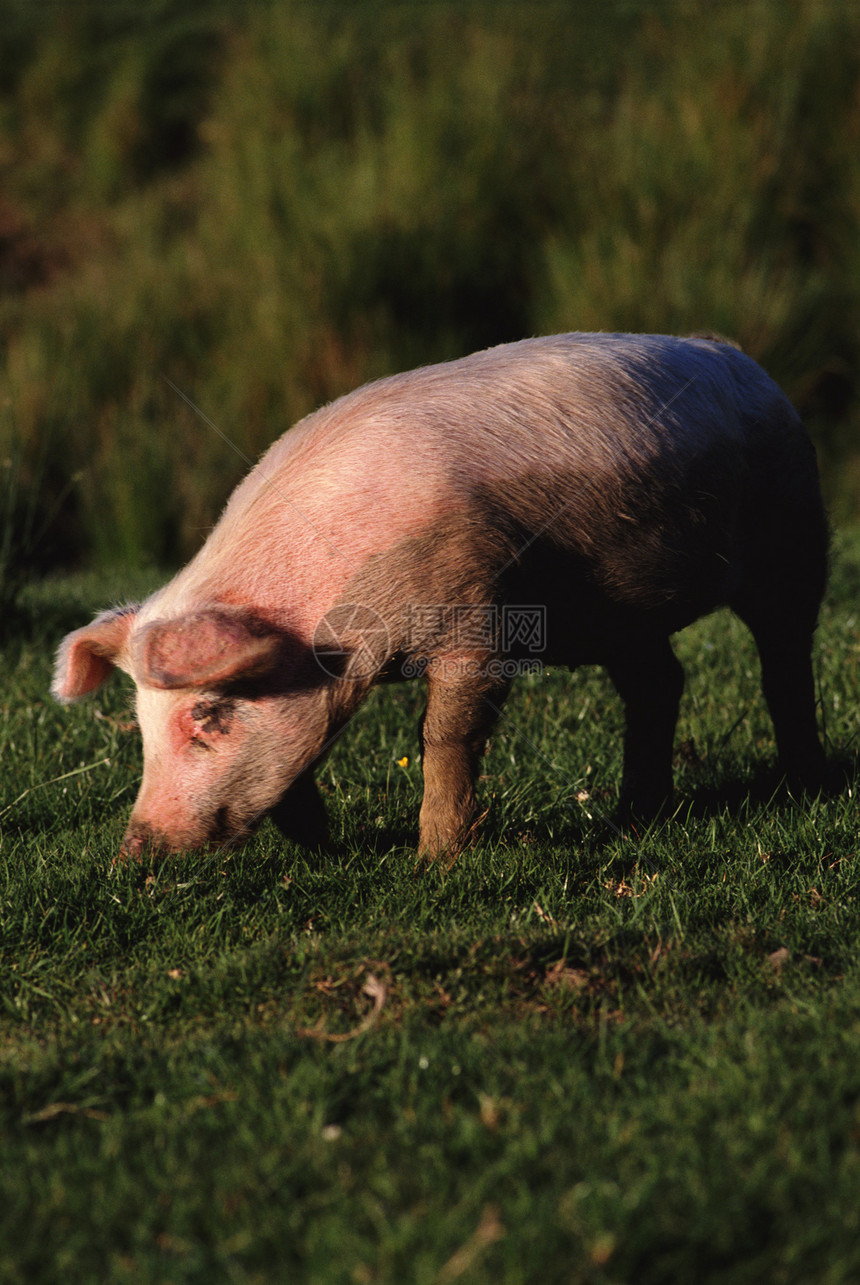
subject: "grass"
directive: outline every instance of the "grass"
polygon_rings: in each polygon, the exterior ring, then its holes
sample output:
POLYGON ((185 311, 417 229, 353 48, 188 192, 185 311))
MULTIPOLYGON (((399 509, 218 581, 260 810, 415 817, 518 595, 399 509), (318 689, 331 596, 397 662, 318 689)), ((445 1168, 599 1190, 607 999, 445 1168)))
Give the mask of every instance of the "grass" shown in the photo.
POLYGON ((856 791, 860 537, 841 543, 819 637, 820 711, 831 756, 846 768, 842 792, 800 801, 780 791, 753 652, 739 624, 716 616, 678 640, 690 679, 678 734, 678 813, 670 823, 622 837, 609 825, 620 771, 620 707, 597 670, 520 683, 487 757, 482 837, 451 871, 415 872, 413 848, 420 789, 417 686, 375 692, 320 774, 339 847, 324 863, 283 844, 270 826, 237 851, 126 867, 112 864, 140 773, 140 755, 122 683, 71 712, 46 699, 52 646, 97 607, 153 586, 120 575, 30 582, 34 573, 78 557, 99 565, 172 562, 194 548, 244 466, 170 388, 170 379, 251 457, 304 411, 370 377, 528 333, 577 328, 727 331, 784 384, 814 431, 830 497, 856 517, 858 488, 858 14, 835 0, 801 0, 788 31, 776 0, 715 10, 706 22, 684 1, 569 7, 390 5, 256 6, 163 0, 151 9, 85 0, 45 24, 40 7, 0 0, 0 319, 4 400, 0 422, 0 762, 0 1281, 397 1283, 848 1282, 860 1278, 860 1005, 856 791))
POLYGON ((858 724, 857 621, 860 539, 840 541, 818 641, 822 715, 831 755, 847 769, 844 790, 819 799, 793 800, 778 789, 753 652, 741 627, 724 615, 699 624, 677 640, 689 677, 678 735, 678 813, 672 822, 623 838, 609 825, 620 765, 620 708, 599 670, 522 682, 488 754, 483 794, 489 811, 480 840, 451 870, 416 873, 412 849, 420 791, 415 724, 422 696, 416 684, 374 693, 320 773, 339 847, 323 862, 283 844, 268 824, 242 849, 140 865, 112 864, 140 770, 137 737, 128 727, 128 692, 117 680, 94 702, 63 711, 46 698, 51 646, 95 606, 152 587, 94 577, 52 581, 26 591, 17 632, 5 643, 0 747, 4 768, 0 818, 0 1270, 2 1281, 411 1282, 851 1282, 860 1276, 860 959, 855 764, 858 724))

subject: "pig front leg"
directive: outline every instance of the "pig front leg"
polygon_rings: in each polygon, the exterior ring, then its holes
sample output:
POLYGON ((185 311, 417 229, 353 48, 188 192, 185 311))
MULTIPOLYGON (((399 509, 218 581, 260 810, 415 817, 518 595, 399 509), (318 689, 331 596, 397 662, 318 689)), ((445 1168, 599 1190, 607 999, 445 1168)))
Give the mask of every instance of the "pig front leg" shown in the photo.
POLYGON ((653 819, 670 803, 673 790, 672 758, 674 735, 684 682, 683 670, 665 636, 632 640, 622 653, 616 654, 607 665, 610 676, 625 705, 624 761, 619 812, 623 818, 653 819))
POLYGON ((445 858, 452 861, 463 846, 474 818, 476 798, 475 785, 479 763, 510 684, 487 681, 477 660, 446 658, 431 664, 427 672, 428 691, 426 708, 419 729, 424 779, 424 792, 420 815, 419 854, 426 859, 445 858))
POLYGON ((325 850, 329 844, 329 828, 325 807, 311 769, 309 768, 297 777, 278 804, 270 812, 270 816, 285 838, 313 850, 325 850))

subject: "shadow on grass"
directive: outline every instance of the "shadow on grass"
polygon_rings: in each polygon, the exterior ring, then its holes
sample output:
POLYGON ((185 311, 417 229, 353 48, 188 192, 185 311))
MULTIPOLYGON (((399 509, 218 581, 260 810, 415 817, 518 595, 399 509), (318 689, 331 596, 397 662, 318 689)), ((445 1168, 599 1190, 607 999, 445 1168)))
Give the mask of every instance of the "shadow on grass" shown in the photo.
MULTIPOLYGON (((588 800, 585 805, 560 803, 558 809, 541 818, 518 824, 516 818, 503 820, 491 811, 477 832, 476 841, 511 847, 525 846, 545 853, 550 859, 553 851, 574 849, 592 852, 614 847, 620 841, 630 841, 629 859, 622 849, 617 858, 623 867, 635 865, 639 858, 639 843, 659 830, 668 834, 689 822, 702 821, 718 816, 734 817, 766 808, 789 809, 808 805, 815 800, 835 799, 860 785, 860 753, 834 755, 828 760, 825 782, 818 792, 799 792, 791 787, 777 767, 761 765, 749 773, 726 776, 711 784, 699 784, 691 790, 677 791, 670 811, 650 822, 620 817, 616 798, 607 793, 605 800, 588 800)), ((397 843, 408 845, 416 837, 407 828, 397 830, 397 843)), ((381 837, 390 833, 386 830, 378 832, 381 837)))
POLYGON ((828 760, 824 782, 818 791, 799 791, 791 787, 777 767, 761 765, 748 775, 727 777, 713 784, 697 786, 688 797, 676 798, 676 815, 691 819, 704 819, 726 812, 733 815, 745 808, 754 807, 795 805, 817 798, 826 799, 835 798, 856 786, 860 772, 860 753, 834 755, 828 760))

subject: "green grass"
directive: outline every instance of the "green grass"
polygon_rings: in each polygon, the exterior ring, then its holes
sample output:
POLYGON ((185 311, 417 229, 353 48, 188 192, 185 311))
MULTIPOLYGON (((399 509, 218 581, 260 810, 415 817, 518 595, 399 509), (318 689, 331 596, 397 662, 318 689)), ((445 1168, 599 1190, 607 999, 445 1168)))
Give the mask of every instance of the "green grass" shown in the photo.
POLYGON ((847 784, 831 797, 794 801, 779 789, 754 656, 743 628, 724 616, 699 624, 678 642, 690 678, 678 734, 678 813, 670 823, 622 837, 610 825, 620 771, 620 706, 597 670, 521 683, 486 758, 482 838, 450 871, 416 872, 413 851, 420 792, 417 686, 375 692, 320 773, 339 846, 324 862, 284 845, 269 825, 238 851, 130 867, 112 864, 139 779, 140 753, 122 683, 71 712, 46 698, 52 646, 93 609, 150 587, 119 576, 29 583, 34 573, 78 557, 103 566, 172 562, 194 549, 244 466, 171 389, 168 378, 251 457, 303 412, 369 377, 526 334, 573 328, 727 331, 768 367, 808 419, 838 511, 857 516, 860 335, 858 11, 835 0, 801 0, 788 27, 777 0, 700 12, 682 1, 584 6, 269 5, 162 0, 148 8, 90 0, 54 9, 0 0, 0 379, 0 639, 0 1280, 376 1283, 850 1282, 860 1278, 860 1002, 856 796, 860 539, 841 546, 818 641, 822 727, 847 784))
POLYGON ((841 541, 817 647, 828 751, 847 773, 842 792, 796 802, 779 790, 753 653, 742 627, 718 615, 678 639, 689 680, 678 735, 678 815, 642 835, 619 836, 609 824, 620 766, 620 707, 599 670, 526 681, 516 690, 486 760, 483 836, 450 871, 416 872, 413 851, 420 785, 415 724, 422 696, 415 684, 374 693, 320 772, 339 845, 324 862, 283 844, 268 823, 250 844, 231 852, 114 866, 114 857, 136 786, 140 755, 122 682, 69 712, 46 698, 51 649, 59 635, 106 601, 150 587, 94 578, 50 582, 28 590, 3 656, 0 829, 0 1281, 396 1283, 851 1282, 860 1276, 860 949, 855 764, 860 713, 857 630, 860 539, 841 541))

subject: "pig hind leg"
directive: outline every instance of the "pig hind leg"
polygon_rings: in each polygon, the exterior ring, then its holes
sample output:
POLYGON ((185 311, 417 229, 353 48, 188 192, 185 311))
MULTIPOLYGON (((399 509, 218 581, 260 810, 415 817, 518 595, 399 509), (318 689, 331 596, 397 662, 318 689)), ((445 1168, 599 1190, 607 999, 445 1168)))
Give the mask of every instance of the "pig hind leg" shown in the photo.
POLYGON ((815 791, 821 788, 825 780, 825 758, 817 731, 815 686, 811 656, 812 642, 815 624, 814 615, 791 610, 782 612, 741 604, 735 610, 752 631, 760 658, 762 687, 772 720, 781 768, 791 786, 815 791))
POLYGON ((673 789, 672 758, 674 735, 684 682, 683 670, 673 652, 668 637, 653 636, 637 639, 606 661, 606 668, 625 705, 624 760, 619 812, 624 819, 635 817, 648 821, 657 816, 671 800, 673 789))
POLYGON ((773 723, 781 767, 791 786, 816 791, 823 786, 825 775, 825 758, 817 732, 815 689, 811 658, 812 634, 804 631, 775 638, 769 631, 753 629, 761 663, 762 685, 773 723))
POLYGON ((816 791, 825 781, 825 758, 817 732, 815 687, 811 657, 813 637, 826 580, 827 528, 817 495, 793 497, 792 509, 773 513, 761 502, 766 524, 747 543, 748 552, 743 585, 729 605, 751 630, 760 657, 762 686, 774 728, 781 767, 791 785, 816 791))
POLYGON ((463 846, 474 818, 476 800, 475 785, 479 764, 489 734, 497 719, 510 684, 489 684, 474 674, 460 676, 442 675, 439 666, 428 669, 427 705, 419 728, 424 779, 424 794, 420 814, 419 853, 426 858, 453 858, 463 846))

